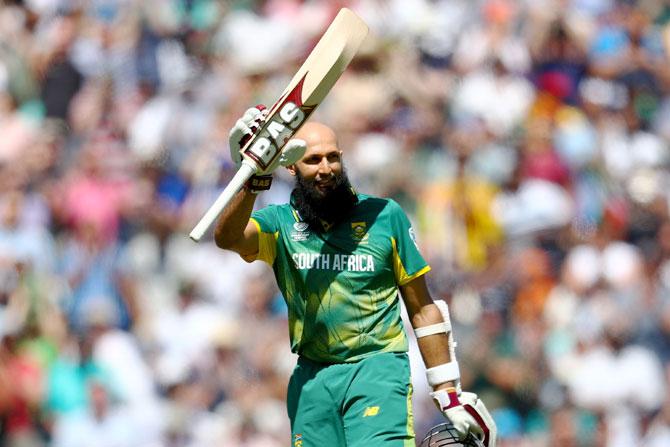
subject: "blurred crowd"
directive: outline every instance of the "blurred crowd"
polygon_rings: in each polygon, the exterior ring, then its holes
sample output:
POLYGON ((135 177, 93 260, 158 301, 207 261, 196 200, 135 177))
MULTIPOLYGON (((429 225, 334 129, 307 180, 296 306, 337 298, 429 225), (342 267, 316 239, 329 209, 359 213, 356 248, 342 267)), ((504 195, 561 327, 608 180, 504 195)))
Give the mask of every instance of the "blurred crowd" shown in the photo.
MULTIPOLYGON (((208 240, 196 245, 185 236, 236 171, 228 153, 227 131, 248 106, 275 100, 341 5, 354 9, 371 27, 371 36, 314 117, 337 130, 348 174, 359 191, 397 199, 414 223, 423 253, 433 268, 428 277, 433 296, 450 302, 464 389, 479 393, 497 420, 501 446, 669 446, 670 438, 670 1, 664 0, 304 0, 3 0, 0 4, 0 445, 11 447, 288 447, 290 443, 284 391, 296 359, 288 347, 285 306, 266 264, 245 264, 237 255, 219 250, 208 240)), ((443 419, 430 400, 420 357, 412 344, 415 426, 418 438, 443 419)), ((258 205, 285 202, 292 187, 291 177, 279 171, 271 190, 260 197, 258 205)))

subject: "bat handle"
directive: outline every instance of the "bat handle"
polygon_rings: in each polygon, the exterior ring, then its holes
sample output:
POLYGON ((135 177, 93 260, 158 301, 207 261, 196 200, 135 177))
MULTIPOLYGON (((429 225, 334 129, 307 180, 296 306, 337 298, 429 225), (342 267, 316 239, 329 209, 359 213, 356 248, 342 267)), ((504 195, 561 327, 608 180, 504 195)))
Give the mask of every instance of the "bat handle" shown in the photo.
POLYGON ((243 186, 248 179, 256 173, 256 167, 249 161, 245 159, 234 176, 212 205, 203 216, 190 233, 189 236, 194 242, 199 242, 205 233, 209 228, 217 219, 232 199, 243 186))

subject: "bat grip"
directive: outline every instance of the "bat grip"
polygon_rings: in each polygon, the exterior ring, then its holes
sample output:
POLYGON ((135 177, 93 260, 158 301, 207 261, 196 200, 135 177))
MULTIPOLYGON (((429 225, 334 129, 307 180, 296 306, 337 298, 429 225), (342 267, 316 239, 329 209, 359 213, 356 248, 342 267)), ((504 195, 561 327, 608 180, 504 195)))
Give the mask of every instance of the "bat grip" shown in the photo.
POLYGON ((228 184, 189 234, 189 238, 198 243, 209 228, 217 219, 232 199, 243 186, 248 179, 256 173, 256 167, 249 161, 244 159, 237 172, 228 184))

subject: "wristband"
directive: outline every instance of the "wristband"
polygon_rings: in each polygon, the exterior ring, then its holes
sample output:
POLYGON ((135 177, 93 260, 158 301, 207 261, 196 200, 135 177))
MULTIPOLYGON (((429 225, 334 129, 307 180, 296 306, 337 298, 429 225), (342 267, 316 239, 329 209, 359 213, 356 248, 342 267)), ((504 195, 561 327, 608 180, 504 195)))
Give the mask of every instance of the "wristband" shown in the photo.
POLYGON ((430 386, 436 386, 449 381, 458 381, 460 378, 459 366, 457 361, 451 361, 451 362, 443 364, 427 369, 426 372, 427 380, 430 386))
POLYGON ((272 175, 269 174, 265 175, 254 175, 245 183, 244 188, 248 191, 254 194, 257 194, 263 191, 269 190, 271 186, 272 182, 272 175))
POLYGON ((432 325, 421 327, 415 328, 414 331, 416 338, 420 338, 441 333, 447 333, 451 331, 451 325, 445 322, 440 322, 442 323, 437 323, 432 325))

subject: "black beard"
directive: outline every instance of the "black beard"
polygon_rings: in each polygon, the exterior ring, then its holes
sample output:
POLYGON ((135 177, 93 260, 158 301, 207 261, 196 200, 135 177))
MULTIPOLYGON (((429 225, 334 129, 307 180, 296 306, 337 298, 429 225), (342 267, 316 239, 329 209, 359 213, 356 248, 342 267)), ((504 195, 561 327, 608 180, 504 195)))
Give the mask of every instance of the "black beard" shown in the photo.
POLYGON ((340 174, 334 174, 334 186, 324 195, 316 188, 314 180, 306 180, 297 172, 295 188, 292 193, 293 205, 304 222, 308 223, 313 230, 319 230, 324 229, 323 221, 332 224, 338 223, 348 215, 358 200, 356 195, 352 189, 344 169, 340 174))

